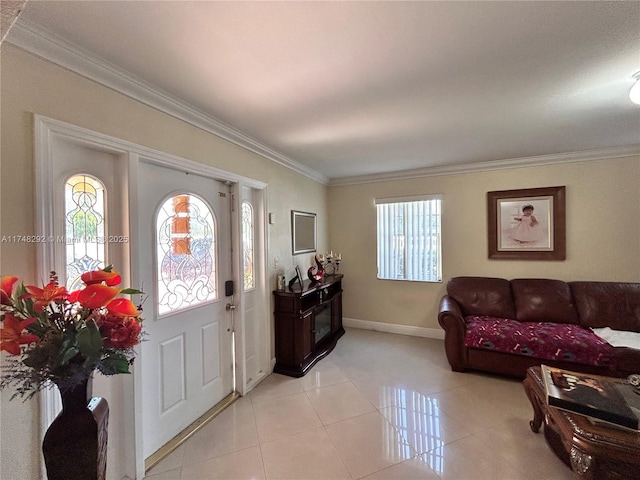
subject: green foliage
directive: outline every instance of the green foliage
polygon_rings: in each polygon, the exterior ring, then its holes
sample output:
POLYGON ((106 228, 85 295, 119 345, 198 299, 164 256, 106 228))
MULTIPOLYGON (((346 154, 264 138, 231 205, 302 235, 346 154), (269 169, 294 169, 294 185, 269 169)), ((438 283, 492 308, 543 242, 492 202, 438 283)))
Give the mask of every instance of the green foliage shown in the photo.
POLYGON ((129 369, 130 361, 124 356, 117 353, 112 353, 105 358, 98 366, 100 372, 105 375, 126 374, 130 373, 129 369))
POLYGON ((80 354, 85 358, 84 363, 84 367, 90 367, 96 364, 100 359, 102 353, 103 341, 98 328, 94 320, 90 320, 80 327, 76 335, 76 344, 80 354))

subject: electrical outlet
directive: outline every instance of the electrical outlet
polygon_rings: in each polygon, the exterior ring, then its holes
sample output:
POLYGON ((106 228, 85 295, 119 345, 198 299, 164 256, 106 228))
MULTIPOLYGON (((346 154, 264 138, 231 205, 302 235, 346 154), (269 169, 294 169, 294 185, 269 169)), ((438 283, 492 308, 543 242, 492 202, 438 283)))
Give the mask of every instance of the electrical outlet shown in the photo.
POLYGON ((277 256, 273 258, 274 265, 274 269, 278 269, 280 265, 280 260, 278 256, 277 256))

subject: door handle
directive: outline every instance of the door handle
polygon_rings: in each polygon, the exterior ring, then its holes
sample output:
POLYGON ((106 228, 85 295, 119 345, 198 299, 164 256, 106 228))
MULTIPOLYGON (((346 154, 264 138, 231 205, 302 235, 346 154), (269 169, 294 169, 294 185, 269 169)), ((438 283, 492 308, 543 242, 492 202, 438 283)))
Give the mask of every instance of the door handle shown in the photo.
POLYGON ((230 303, 228 303, 225 308, 226 308, 227 311, 232 311, 236 309, 236 305, 234 305, 230 303))

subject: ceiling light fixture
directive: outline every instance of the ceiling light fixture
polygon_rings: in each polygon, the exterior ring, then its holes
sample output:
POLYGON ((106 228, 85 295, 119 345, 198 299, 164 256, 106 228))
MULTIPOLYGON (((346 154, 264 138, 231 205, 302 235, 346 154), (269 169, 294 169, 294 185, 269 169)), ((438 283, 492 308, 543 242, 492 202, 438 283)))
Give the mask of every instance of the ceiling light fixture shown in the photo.
POLYGON ((636 80, 634 84, 631 88, 629 92, 629 96, 632 102, 640 105, 640 70, 633 75, 633 78, 636 80))

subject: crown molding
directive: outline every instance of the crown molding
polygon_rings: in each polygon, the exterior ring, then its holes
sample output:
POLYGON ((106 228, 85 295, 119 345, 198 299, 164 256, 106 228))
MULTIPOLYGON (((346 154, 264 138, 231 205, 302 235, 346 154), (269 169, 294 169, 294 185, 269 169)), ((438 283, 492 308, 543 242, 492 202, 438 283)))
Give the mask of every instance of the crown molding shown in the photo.
POLYGON ((457 165, 430 167, 386 173, 334 178, 329 181, 329 186, 343 186, 411 179, 425 177, 472 173, 504 169, 521 168, 557 164, 592 161, 627 157, 640 156, 640 144, 634 145, 593 150, 571 152, 491 161, 457 165))
POLYGON ((6 41, 28 52, 122 94, 230 142, 320 183, 327 185, 329 180, 326 176, 292 159, 238 130, 226 124, 117 66, 87 51, 82 48, 44 30, 33 23, 18 19, 7 36, 6 41))
POLYGON ((400 180, 424 177, 471 173, 495 170, 618 158, 640 155, 640 145, 634 145, 602 149, 489 161, 470 164, 430 167, 386 173, 332 178, 326 176, 307 166, 300 163, 170 94, 91 53, 78 46, 48 32, 34 24, 18 18, 4 40, 30 53, 167 114, 230 142, 322 184, 332 187, 400 180))

